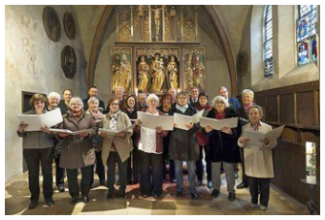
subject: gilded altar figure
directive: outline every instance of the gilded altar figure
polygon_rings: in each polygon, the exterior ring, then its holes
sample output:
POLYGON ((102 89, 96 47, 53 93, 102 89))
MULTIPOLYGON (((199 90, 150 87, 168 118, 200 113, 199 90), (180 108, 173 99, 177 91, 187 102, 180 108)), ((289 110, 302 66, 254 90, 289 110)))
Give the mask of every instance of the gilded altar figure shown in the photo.
POLYGON ((130 86, 132 78, 131 69, 131 65, 129 61, 127 60, 127 56, 126 54, 122 54, 122 60, 121 60, 118 74, 115 75, 116 86, 122 86, 123 87, 125 92, 129 92, 131 86, 130 86))
POLYGON ((190 53, 188 53, 186 57, 187 58, 185 62, 184 68, 185 78, 185 89, 189 89, 193 87, 193 78, 192 61, 192 54, 190 53))
POLYGON ((111 66, 112 85, 112 91, 115 91, 115 89, 117 85, 117 79, 120 75, 120 59, 119 54, 115 54, 114 57, 114 59, 111 66))
POLYGON ((155 6, 154 9, 152 9, 154 13, 155 30, 155 40, 158 41, 160 40, 159 37, 161 23, 160 12, 160 11, 164 10, 162 8, 158 8, 158 6, 155 6))
POLYGON ((204 91, 203 80, 205 76, 205 68, 203 64, 200 60, 200 56, 199 55, 195 55, 195 59, 193 69, 193 86, 199 88, 201 92, 203 89, 204 91))
POLYGON ((169 79, 168 81, 168 85, 171 89, 172 88, 178 89, 178 66, 176 62, 175 61, 175 56, 173 55, 172 54, 171 59, 167 66, 167 74, 169 79))
POLYGON ((152 92, 157 93, 158 93, 161 91, 165 78, 164 69, 165 71, 164 64, 162 57, 160 60, 160 55, 158 54, 155 55, 155 60, 153 61, 152 68, 152 92))
POLYGON ((145 58, 145 56, 141 56, 140 61, 138 65, 138 77, 139 81, 138 88, 139 92, 148 92, 148 88, 149 74, 149 66, 146 61, 145 58))

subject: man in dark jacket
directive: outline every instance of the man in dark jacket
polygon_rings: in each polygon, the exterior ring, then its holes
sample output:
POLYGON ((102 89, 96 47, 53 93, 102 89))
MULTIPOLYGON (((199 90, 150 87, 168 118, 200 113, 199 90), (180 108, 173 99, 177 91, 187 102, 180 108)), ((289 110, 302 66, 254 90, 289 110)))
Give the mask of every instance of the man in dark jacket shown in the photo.
POLYGON ((83 99, 84 109, 84 110, 88 110, 88 102, 89 98, 94 97, 96 97, 99 101, 99 111, 104 112, 105 108, 105 106, 104 102, 97 97, 98 93, 98 88, 95 86, 91 86, 88 90, 88 97, 85 99, 83 99))
POLYGON ((198 101, 199 89, 195 87, 194 86, 191 90, 191 96, 189 102, 190 100, 190 105, 194 108, 196 108, 197 104, 198 106, 198 101))
POLYGON ((221 86, 218 90, 218 94, 223 97, 227 100, 230 106, 230 107, 234 109, 237 114, 238 112, 238 110, 241 106, 237 98, 233 98, 229 97, 229 93, 227 88, 225 86, 221 86))
POLYGON ((60 100, 59 107, 61 111, 62 116, 63 115, 66 114, 66 113, 69 109, 69 103, 73 95, 73 93, 71 89, 65 89, 63 92, 63 100, 60 100))

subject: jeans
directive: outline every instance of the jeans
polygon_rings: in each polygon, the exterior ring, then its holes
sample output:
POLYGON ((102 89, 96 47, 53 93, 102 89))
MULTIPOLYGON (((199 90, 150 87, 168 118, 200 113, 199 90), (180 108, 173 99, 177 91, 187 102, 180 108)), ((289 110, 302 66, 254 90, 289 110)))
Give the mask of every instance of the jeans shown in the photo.
MULTIPOLYGON (((196 186, 195 179, 196 176, 195 171, 195 163, 196 161, 192 160, 194 161, 186 161, 187 163, 188 171, 189 189, 189 190, 191 194, 196 193, 196 189, 195 184, 196 186)), ((182 167, 183 161, 177 160, 175 160, 175 170, 177 186, 177 191, 179 192, 183 192, 183 172, 182 167)))

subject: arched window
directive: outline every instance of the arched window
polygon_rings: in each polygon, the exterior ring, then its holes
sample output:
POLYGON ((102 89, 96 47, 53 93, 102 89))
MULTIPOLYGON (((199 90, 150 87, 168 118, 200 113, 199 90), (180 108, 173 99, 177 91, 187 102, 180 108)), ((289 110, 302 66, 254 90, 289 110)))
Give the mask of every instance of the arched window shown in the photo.
POLYGON ((299 17, 297 21, 297 46, 298 66, 303 65, 308 63, 317 61, 317 47, 316 30, 315 26, 317 19, 317 5, 300 5, 298 8, 299 13, 299 17))
POLYGON ((264 56, 264 75, 267 76, 273 75, 274 71, 273 66, 273 27, 272 20, 273 22, 272 11, 272 7, 271 5, 268 5, 264 6, 263 26, 263 46, 264 52, 263 50, 264 56))

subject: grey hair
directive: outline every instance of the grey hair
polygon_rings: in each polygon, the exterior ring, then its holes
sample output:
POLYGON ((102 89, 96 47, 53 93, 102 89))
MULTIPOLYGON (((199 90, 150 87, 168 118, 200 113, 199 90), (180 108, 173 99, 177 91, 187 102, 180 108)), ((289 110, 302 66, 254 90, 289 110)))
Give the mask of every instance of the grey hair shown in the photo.
POLYGON ((254 92, 252 90, 248 89, 244 89, 242 92, 242 95, 247 94, 248 94, 253 97, 251 98, 254 98, 254 92))
POLYGON ((188 94, 187 92, 183 91, 179 93, 176 95, 176 99, 177 98, 182 95, 186 97, 188 99, 189 99, 188 94))
POLYGON ((149 106, 149 103, 151 99, 155 99, 157 103, 157 108, 159 105, 159 99, 155 94, 151 94, 147 97, 146 102, 147 106, 149 106))
POLYGON ((61 99, 61 95, 59 93, 55 92, 50 92, 47 97, 48 97, 48 99, 52 97, 55 97, 59 99, 60 100, 61 99))
POLYGON ((212 106, 214 109, 217 102, 222 102, 224 103, 226 108, 230 107, 229 106, 229 103, 227 99, 226 99, 222 96, 216 96, 212 101, 212 106))
POLYGON ((192 87, 190 91, 193 91, 191 90, 195 89, 199 92, 198 93, 200 92, 199 88, 195 87, 192 87))
POLYGON ((256 108, 254 109, 258 109, 260 113, 260 114, 262 118, 264 114, 263 111, 262 107, 258 105, 254 105, 250 106, 247 110, 247 115, 248 115, 250 110, 256 108))
POLYGON ((98 98, 94 97, 90 97, 92 98, 89 98, 87 102, 88 104, 88 106, 91 102, 95 102, 99 103, 99 102, 98 98))
POLYGON ((225 86, 220 86, 218 89, 218 93, 223 87, 228 93, 228 90, 225 86))
POLYGON ((84 104, 81 98, 79 97, 72 97, 69 103, 69 106, 71 106, 71 103, 76 101, 80 103, 82 107, 83 108, 84 108, 84 104))

